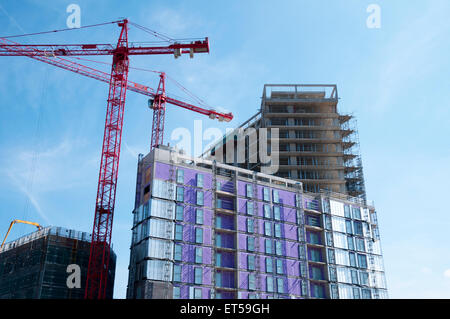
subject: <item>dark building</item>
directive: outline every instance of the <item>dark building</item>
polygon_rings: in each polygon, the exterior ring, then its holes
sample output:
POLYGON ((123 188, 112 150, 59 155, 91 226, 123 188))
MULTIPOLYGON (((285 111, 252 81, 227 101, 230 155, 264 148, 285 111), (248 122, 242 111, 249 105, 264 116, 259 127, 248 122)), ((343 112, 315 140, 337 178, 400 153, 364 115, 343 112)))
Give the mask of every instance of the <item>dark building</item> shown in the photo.
MULTIPOLYGON (((6 244, 0 252, 0 299, 83 299, 86 276, 90 252, 91 235, 87 233, 58 227, 48 227, 27 235, 6 244), (69 289, 66 282, 69 275, 67 268, 71 263, 80 266, 81 274, 81 288, 75 288, 69 289)), ((112 299, 114 283, 116 260, 116 254, 112 250, 110 255, 108 285, 106 295, 108 299, 112 299)))

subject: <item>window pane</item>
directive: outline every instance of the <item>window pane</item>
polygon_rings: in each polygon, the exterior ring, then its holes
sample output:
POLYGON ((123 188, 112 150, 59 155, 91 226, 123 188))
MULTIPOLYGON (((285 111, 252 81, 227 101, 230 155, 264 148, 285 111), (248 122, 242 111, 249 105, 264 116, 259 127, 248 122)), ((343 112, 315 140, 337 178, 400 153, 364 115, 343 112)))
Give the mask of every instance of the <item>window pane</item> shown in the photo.
POLYGON ((353 234, 352 227, 352 222, 350 220, 346 220, 346 233, 349 234, 353 234))
POLYGON ((252 198, 253 196, 253 192, 252 185, 250 184, 246 184, 246 197, 248 198, 252 198))
POLYGON ((177 169, 177 183, 182 183, 183 185, 184 181, 184 171, 181 169, 177 169))
POLYGON ((247 237, 247 250, 250 251, 254 251, 254 244, 255 238, 253 237, 247 237))
POLYGON ((353 290, 353 295, 354 299, 358 299, 362 298, 360 296, 360 289, 356 287, 354 287, 353 290))
POLYGON ((177 187, 176 192, 176 200, 180 202, 183 202, 184 200, 184 188, 182 187, 177 187))
POLYGON ((175 219, 178 221, 182 221, 183 219, 183 206, 179 205, 177 205, 176 208, 176 214, 175 219))
POLYGON ((337 281, 337 275, 336 268, 334 267, 329 267, 329 273, 330 281, 337 281))
POLYGON ((361 219, 361 212, 359 207, 357 208, 353 207, 352 210, 353 214, 353 218, 356 219, 361 219))
POLYGON ((195 250, 195 262, 197 263, 201 263, 203 262, 202 253, 202 248, 200 247, 196 247, 195 250))
POLYGON ((274 189, 273 192, 273 202, 275 203, 279 203, 279 191, 274 189))
POLYGON ((319 235, 316 233, 313 232, 309 233, 309 240, 310 238, 309 242, 312 244, 320 244, 320 242, 319 235))
POLYGON ((197 191, 197 199, 196 204, 202 206, 204 205, 204 193, 200 191, 197 191))
POLYGON ((353 226, 354 224, 354 231, 356 235, 363 236, 363 229, 362 222, 358 221, 354 221, 353 226))
POLYGON ((247 257, 247 261, 248 265, 247 266, 248 270, 255 270, 255 256, 253 255, 248 255, 247 257))
POLYGON ((196 228, 195 232, 196 238, 196 243, 203 243, 203 229, 201 228, 196 228))
POLYGON ((203 224, 203 210, 199 209, 196 209, 196 224, 203 224))
POLYGON ((354 244, 353 237, 349 236, 347 237, 348 249, 351 250, 355 250, 354 244))
POLYGON ((273 292, 273 278, 271 277, 266 277, 266 287, 267 292, 273 292))
POLYGON ((268 205, 264 205, 264 217, 270 219, 271 217, 270 206, 268 205))
POLYGON ((181 295, 180 291, 180 287, 173 287, 173 298, 176 299, 180 299, 181 295))
POLYGON ((281 211, 279 206, 275 206, 273 207, 274 211, 274 219, 277 220, 281 220, 281 215, 280 211, 281 211))
POLYGON ((367 260, 366 255, 358 254, 358 263, 360 268, 367 268, 367 260))
POLYGON ((358 274, 357 270, 352 269, 350 270, 351 272, 352 284, 357 284, 359 283, 358 278, 358 274))
POLYGON ((197 284, 202 284, 202 268, 200 268, 196 267, 195 269, 194 267, 194 276, 195 274, 194 283, 197 284))
POLYGON ((319 217, 313 216, 307 216, 307 219, 308 225, 312 226, 321 227, 321 225, 319 217))
POLYGON ((272 236, 271 225, 271 223, 267 222, 264 223, 265 229, 265 235, 268 236, 272 236))
POLYGON ((253 215, 254 213, 254 203, 250 201, 247 201, 247 214, 249 215, 253 215))
POLYGON ((282 242, 276 241, 275 244, 276 251, 276 255, 282 255, 282 242))
POLYGON ((266 239, 265 242, 265 252, 268 254, 272 254, 272 241, 268 239, 266 239))
POLYGON ((248 289, 251 290, 255 290, 255 275, 253 274, 249 274, 248 277, 248 289))
POLYGON ((361 285, 368 285, 369 283, 369 276, 367 272, 360 272, 360 277, 361 285))
POLYGON ((314 261, 320 262, 321 260, 321 255, 319 250, 315 249, 311 249, 311 260, 314 261))
POLYGON ((263 199, 264 201, 268 201, 270 200, 269 193, 269 189, 267 188, 263 188, 263 199))
POLYGON ((184 226, 176 224, 178 225, 175 225, 175 240, 182 240, 183 238, 183 227, 184 226))
POLYGON ((326 232, 325 234, 327 246, 333 246, 333 237, 331 232, 326 232))
POLYGON ((322 280, 323 278, 322 270, 321 268, 316 266, 312 266, 311 268, 312 274, 312 278, 316 280, 322 280))
POLYGON ((276 261, 276 268, 277 274, 283 274, 283 265, 282 260, 278 259, 276 261))
POLYGON ((194 288, 194 298, 197 299, 202 299, 202 289, 200 288, 194 288))
POLYGON ((364 239, 360 238, 356 238, 355 241, 356 239, 356 246, 358 251, 360 251, 364 252, 365 250, 365 246, 364 239))
POLYGON ((350 252, 349 255, 350 262, 350 266, 355 267, 357 267, 356 262, 356 258, 355 253, 350 252))
POLYGON ((181 265, 174 265, 173 270, 174 273, 173 276, 174 279, 172 280, 179 282, 181 281, 181 265))
POLYGON ((365 299, 371 299, 371 293, 370 289, 362 289, 362 298, 365 299))
POLYGON ((175 248, 174 259, 177 261, 181 261, 182 259, 182 246, 177 244, 176 246, 175 244, 175 248))
POLYGON ((284 282, 283 278, 277 278, 277 292, 280 293, 284 293, 284 282))
POLYGON ((273 271, 273 263, 271 258, 267 258, 265 259, 266 265, 266 272, 268 273, 272 273, 273 271))
POLYGON ((254 232, 254 221, 251 219, 247 219, 247 232, 252 233, 254 232))
POLYGON ((221 267, 222 265, 221 261, 222 259, 222 254, 220 253, 216 253, 216 265, 217 267, 221 267))
POLYGON ((197 174, 197 187, 203 187, 203 175, 201 174, 197 174))
POLYGON ((335 253, 333 249, 328 249, 328 260, 329 258, 328 262, 332 264, 335 264, 336 262, 335 257, 335 253))
POLYGON ((306 262, 299 262, 299 270, 300 276, 305 277, 307 276, 307 269, 306 262))
POLYGON ((350 207, 349 205, 344 205, 344 216, 347 218, 351 218, 350 207))
POLYGON ((280 238, 281 236, 281 226, 280 224, 276 224, 274 225, 275 233, 275 237, 280 238))
POLYGON ((301 259, 305 259, 306 257, 305 247, 304 245, 300 245, 298 246, 299 254, 299 258, 301 259))

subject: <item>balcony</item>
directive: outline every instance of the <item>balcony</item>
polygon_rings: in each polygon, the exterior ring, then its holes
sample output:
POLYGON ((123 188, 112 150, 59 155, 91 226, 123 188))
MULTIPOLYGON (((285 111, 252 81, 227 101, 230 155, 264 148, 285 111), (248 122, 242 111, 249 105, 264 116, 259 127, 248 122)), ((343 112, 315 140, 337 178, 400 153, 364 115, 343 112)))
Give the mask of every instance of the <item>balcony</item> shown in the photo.
POLYGON ((310 164, 310 165, 297 164, 293 164, 282 162, 280 158, 280 160, 279 165, 280 169, 288 169, 293 170, 291 169, 311 170, 345 170, 346 168, 345 166, 341 165, 314 165, 310 164))
POLYGON ((293 113, 285 112, 276 112, 270 111, 264 113, 264 117, 269 118, 296 118, 300 117, 311 118, 339 118, 339 114, 335 113, 313 112, 301 113, 303 112, 291 112, 293 113))
MULTIPOLYGON (((294 143, 299 142, 306 143, 310 143, 331 144, 339 144, 342 142, 340 138, 317 137, 297 137, 299 136, 291 137, 287 137, 279 136, 278 139, 281 143, 294 143)), ((275 138, 271 137, 270 136, 270 141, 275 140, 277 140, 275 138)))
POLYGON ((298 125, 290 124, 292 125, 285 124, 281 124, 283 123, 277 124, 267 123, 266 126, 268 128, 278 128, 283 129, 290 128, 288 129, 309 130, 314 130, 335 131, 342 131, 340 126, 336 125, 298 125))

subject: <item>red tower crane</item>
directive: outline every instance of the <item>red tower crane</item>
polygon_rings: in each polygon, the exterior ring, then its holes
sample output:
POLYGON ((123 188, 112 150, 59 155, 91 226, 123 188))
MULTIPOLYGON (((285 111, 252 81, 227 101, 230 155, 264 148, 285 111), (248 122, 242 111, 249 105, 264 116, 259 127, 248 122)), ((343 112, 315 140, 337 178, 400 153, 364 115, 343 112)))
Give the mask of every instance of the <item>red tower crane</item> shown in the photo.
POLYGON ((89 262, 85 291, 85 299, 104 299, 106 292, 113 218, 114 212, 119 162, 126 91, 130 90, 150 97, 150 106, 154 109, 152 130, 151 149, 162 143, 164 128, 165 104, 169 103, 208 116, 213 119, 229 121, 234 117, 231 113, 225 114, 177 100, 165 95, 165 74, 161 73, 158 89, 155 91, 148 87, 128 80, 129 60, 129 55, 174 54, 175 58, 183 54, 205 53, 209 51, 208 37, 202 41, 184 42, 174 42, 166 46, 150 46, 144 47, 131 45, 128 41, 128 19, 116 21, 121 30, 120 35, 116 45, 104 44, 76 44, 60 45, 56 44, 32 45, 20 44, 4 38, 0 38, 0 56, 25 56, 92 78, 109 83, 109 89, 100 168, 89 262), (66 58, 72 56, 85 56, 87 55, 113 55, 113 61, 110 74, 83 65, 66 58))

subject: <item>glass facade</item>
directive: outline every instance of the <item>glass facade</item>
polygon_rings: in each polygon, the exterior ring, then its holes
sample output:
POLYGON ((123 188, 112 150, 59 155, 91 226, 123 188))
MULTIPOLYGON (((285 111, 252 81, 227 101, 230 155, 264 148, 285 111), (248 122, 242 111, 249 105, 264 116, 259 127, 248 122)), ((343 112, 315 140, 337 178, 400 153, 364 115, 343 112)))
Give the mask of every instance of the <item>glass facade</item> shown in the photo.
MULTIPOLYGON (((324 194, 304 194, 298 184, 290 180, 244 170, 221 164, 214 170, 211 162, 201 160, 201 165, 193 161, 189 165, 166 161, 164 156, 155 156, 152 162, 141 161, 153 169, 152 178, 137 189, 137 198, 141 198, 134 212, 134 220, 127 298, 352 298, 388 298, 387 293, 379 235, 374 208, 365 205, 357 199, 347 198, 342 199, 324 194), (138 295, 138 291, 148 286, 152 287, 152 295, 138 295), (140 195, 147 185, 151 185, 150 195, 147 199, 140 195), (146 265, 145 271, 138 271, 141 264, 146 265), (159 265, 160 272, 153 272, 155 265, 159 265)), ((156 149, 157 154, 163 154, 167 150, 156 149)))
POLYGON ((374 208, 339 201, 324 197, 321 206, 330 207, 329 213, 324 214, 324 218, 332 221, 327 223, 326 242, 328 253, 329 279, 332 283, 332 289, 331 298, 357 299, 388 298, 379 238, 374 235, 379 226, 375 223, 376 217, 374 208))

